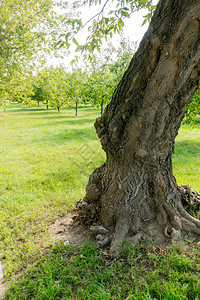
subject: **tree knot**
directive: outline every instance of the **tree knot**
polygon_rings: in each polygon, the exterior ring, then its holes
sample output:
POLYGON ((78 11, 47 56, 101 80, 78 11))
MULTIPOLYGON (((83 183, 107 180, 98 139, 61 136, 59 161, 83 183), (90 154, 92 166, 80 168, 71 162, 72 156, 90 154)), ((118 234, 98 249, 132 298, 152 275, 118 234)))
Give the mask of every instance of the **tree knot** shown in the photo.
POLYGON ((164 235, 169 238, 173 241, 179 239, 181 237, 181 233, 180 231, 175 229, 176 228, 170 227, 166 227, 164 230, 164 235))

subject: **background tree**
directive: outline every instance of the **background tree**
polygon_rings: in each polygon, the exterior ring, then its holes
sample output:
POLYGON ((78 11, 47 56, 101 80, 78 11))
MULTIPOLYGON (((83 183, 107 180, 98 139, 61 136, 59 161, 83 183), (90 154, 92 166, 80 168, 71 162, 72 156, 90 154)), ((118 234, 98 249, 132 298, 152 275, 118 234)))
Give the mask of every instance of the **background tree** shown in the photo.
POLYGON ((26 76, 28 77, 35 67, 42 63, 46 58, 46 54, 56 50, 56 40, 58 36, 62 31, 61 21, 63 18, 55 11, 56 2, 52 0, 35 0, 31 1, 25 0, 9 0, 5 1, 1 1, 0 10, 0 42, 0 83, 1 101, 4 99, 8 99, 10 94, 13 94, 18 85, 22 85, 26 76))
POLYGON ((120 43, 116 48, 110 41, 107 47, 102 48, 100 55, 93 55, 91 60, 87 63, 88 75, 88 82, 86 90, 87 97, 92 105, 96 106, 100 106, 101 110, 101 116, 103 113, 103 106, 109 102, 114 91, 118 83, 129 64, 131 59, 135 52, 136 44, 131 42, 121 34, 120 39, 120 43))
POLYGON ((107 47, 106 47, 101 50, 101 54, 98 60, 98 66, 102 71, 106 69, 108 71, 112 74, 115 74, 116 78, 116 83, 117 85, 119 81, 128 67, 129 64, 132 58, 136 51, 137 47, 137 43, 132 42, 127 38, 124 36, 123 31, 120 35, 119 45, 115 46, 114 47, 113 43, 109 42, 107 47))
POLYGON ((57 108, 58 111, 60 111, 60 108, 69 104, 69 102, 67 98, 67 91, 69 87, 69 78, 70 74, 66 72, 65 68, 63 67, 55 67, 55 68, 51 66, 52 67, 45 68, 40 71, 35 77, 32 84, 32 95, 31 99, 38 103, 39 102, 41 102, 47 105, 47 109, 48 109, 50 104, 53 107, 57 108))
POLYGON ((26 74, 20 73, 16 70, 13 70, 12 75, 9 79, 9 84, 5 84, 4 87, 4 95, 8 95, 6 96, 10 98, 8 99, 11 101, 21 102, 27 104, 32 102, 31 98, 33 94, 32 89, 32 83, 33 77, 32 75, 28 73, 26 74))
POLYGON ((196 116, 200 116, 200 87, 195 93, 192 98, 191 102, 187 105, 185 115, 185 121, 187 122, 191 122, 195 120, 196 116))
POLYGON ((56 68, 51 67, 49 70, 49 73, 47 79, 47 86, 45 87, 48 87, 49 98, 51 106, 56 107, 59 113, 61 107, 64 106, 68 105, 67 96, 67 89, 68 87, 66 83, 66 72, 62 67, 56 68))
POLYGON ((32 97, 31 97, 33 101, 37 102, 39 106, 40 101, 41 102, 45 104, 46 104, 47 110, 49 107, 50 95, 49 78, 49 70, 46 68, 45 68, 35 75, 35 77, 32 83, 32 93, 33 91, 32 97))
POLYGON ((95 127, 103 148, 107 155, 106 163, 95 170, 90 177, 84 199, 76 203, 79 210, 79 220, 90 227, 96 236, 99 245, 104 246, 110 243, 111 251, 116 252, 123 240, 127 238, 136 243, 140 240, 151 241, 158 244, 181 238, 187 235, 199 238, 200 234, 200 221, 194 218, 185 211, 182 204, 185 194, 184 188, 179 188, 172 172, 172 154, 174 150, 175 139, 184 116, 186 106, 199 85, 200 71, 200 41, 199 36, 200 2, 196 0, 171 1, 165 0, 160 0, 149 27, 138 49, 115 91, 102 117, 96 120, 95 127))
POLYGON ((86 75, 86 73, 79 68, 75 69, 74 68, 72 72, 67 78, 67 98, 70 105, 71 106, 75 105, 75 114, 77 117, 78 113, 78 105, 82 102, 87 102, 87 100, 85 96, 85 90, 87 85, 87 81, 88 75, 86 75))
POLYGON ((110 100, 114 90, 116 86, 116 78, 115 74, 105 72, 107 71, 105 70, 104 72, 100 70, 97 71, 93 71, 88 79, 88 83, 87 96, 90 101, 91 104, 95 106, 99 106, 101 109, 101 116, 103 113, 103 109, 105 104, 107 104, 110 100))

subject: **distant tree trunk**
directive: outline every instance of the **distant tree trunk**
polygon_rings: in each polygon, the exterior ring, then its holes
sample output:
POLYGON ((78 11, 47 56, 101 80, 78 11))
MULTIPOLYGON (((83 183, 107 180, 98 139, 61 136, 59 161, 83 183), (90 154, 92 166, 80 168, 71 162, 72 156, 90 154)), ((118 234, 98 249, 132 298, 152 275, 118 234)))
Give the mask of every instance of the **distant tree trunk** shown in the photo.
POLYGON ((78 101, 76 101, 75 112, 76 117, 78 114, 78 101))
POLYGON ((48 103, 46 106, 48 110, 49 108, 48 103))
POLYGON ((58 105, 57 109, 59 113, 60 111, 60 107, 58 105))
POLYGON ((37 103, 39 107, 39 99, 37 102, 37 103))
POLYGON ((49 109, 48 101, 49 102, 47 99, 46 104, 47 109, 49 109))
POLYGON ((100 246, 110 245, 111 251, 115 252, 125 237, 136 243, 140 240, 152 241, 156 244, 168 242, 175 239, 181 238, 188 234, 194 237, 200 237, 200 221, 194 218, 185 211, 182 205, 183 194, 173 175, 172 168, 172 156, 175 140, 189 100, 199 85, 200 71, 200 1, 192 0, 160 0, 148 30, 140 44, 139 48, 114 93, 110 102, 106 108, 102 117, 96 120, 95 127, 103 148, 107 156, 106 163, 95 170, 90 177, 86 190, 86 194, 83 200, 78 201, 77 205, 80 221, 84 224, 90 226, 100 246))
POLYGON ((104 101, 102 101, 101 104, 101 117, 103 114, 103 109, 104 101))

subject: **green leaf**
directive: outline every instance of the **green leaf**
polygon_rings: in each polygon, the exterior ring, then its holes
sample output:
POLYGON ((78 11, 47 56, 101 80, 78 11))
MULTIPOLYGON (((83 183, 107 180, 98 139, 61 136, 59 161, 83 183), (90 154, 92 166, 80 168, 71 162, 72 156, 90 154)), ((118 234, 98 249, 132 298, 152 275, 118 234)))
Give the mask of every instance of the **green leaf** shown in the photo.
POLYGON ((147 18, 145 18, 142 24, 142 26, 146 24, 147 20, 147 18))
POLYGON ((74 44, 78 47, 79 47, 79 45, 76 39, 74 37, 72 40, 74 44))
POLYGON ((130 15, 127 11, 123 11, 122 10, 121 15, 125 17, 130 18, 130 15))
POLYGON ((65 35, 65 39, 67 43, 68 41, 68 40, 71 34, 71 32, 69 32, 65 35))

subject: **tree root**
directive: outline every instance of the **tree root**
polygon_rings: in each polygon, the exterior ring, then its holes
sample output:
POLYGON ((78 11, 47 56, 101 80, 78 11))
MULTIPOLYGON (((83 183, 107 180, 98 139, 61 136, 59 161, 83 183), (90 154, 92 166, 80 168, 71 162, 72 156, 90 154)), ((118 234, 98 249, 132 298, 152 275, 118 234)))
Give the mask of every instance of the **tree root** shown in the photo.
POLYGON ((185 209, 191 208, 195 210, 195 211, 200 210, 200 193, 199 193, 196 191, 192 190, 192 188, 188 185, 182 185, 178 187, 182 197, 182 203, 185 209))
POLYGON ((79 200, 76 205, 78 214, 76 220, 83 225, 89 227, 98 245, 102 248, 109 246, 111 254, 117 255, 122 242, 127 239, 136 244, 141 241, 151 241, 155 243, 166 243, 183 238, 187 234, 192 237, 196 236, 196 237, 200 236, 200 220, 194 218, 185 210, 191 208, 197 211, 200 207, 200 194, 193 190, 188 186, 183 185, 177 188, 181 196, 181 202, 178 201, 175 208, 169 202, 165 201, 157 207, 157 216, 160 215, 160 218, 141 220, 137 222, 138 218, 137 211, 130 213, 121 210, 115 223, 108 227, 103 224, 100 219, 101 210, 100 201, 100 189, 98 184, 101 177, 103 166, 91 175, 87 188, 87 193, 83 200, 79 200), (138 222, 138 226, 134 225, 138 222))

